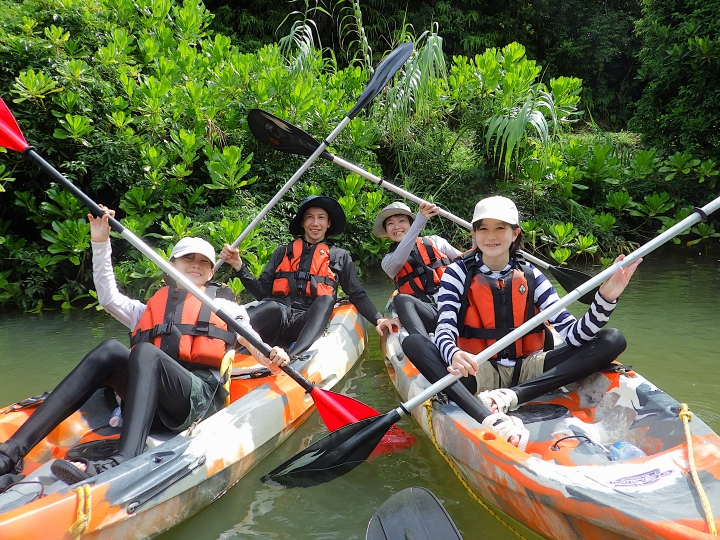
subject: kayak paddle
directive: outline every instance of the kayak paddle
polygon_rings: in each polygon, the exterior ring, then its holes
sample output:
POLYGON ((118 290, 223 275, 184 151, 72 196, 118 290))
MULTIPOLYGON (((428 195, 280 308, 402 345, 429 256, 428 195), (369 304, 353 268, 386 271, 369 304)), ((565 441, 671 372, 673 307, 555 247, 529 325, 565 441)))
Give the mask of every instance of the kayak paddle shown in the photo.
MULTIPOLYGON (((318 388, 290 366, 279 367, 311 395, 322 418, 330 431, 365 418, 377 416, 380 412, 352 398, 330 391, 318 388)), ((234 331, 239 334, 264 355, 269 358, 270 347, 248 331, 236 320, 224 311, 209 297, 134 234, 114 218, 109 216, 109 223, 112 229, 118 233, 212 311, 234 331)), ((0 146, 20 152, 25 157, 32 160, 45 172, 82 202, 97 217, 101 217, 104 213, 96 203, 40 156, 26 141, 16 121, 2 99, 0 99, 0 146)), ((413 436, 395 427, 390 445, 399 447, 411 445, 415 440, 413 436)))
POLYGON ((371 519, 368 525, 365 540, 462 540, 460 533, 444 507, 430 490, 420 487, 409 487, 391 496, 380 506, 371 519))
MULTIPOLYGON (((259 109, 252 109, 248 115, 248 122, 251 133, 263 144, 280 151, 303 156, 310 155, 317 151, 321 143, 299 128, 266 112, 259 109)), ((413 202, 419 204, 425 201, 411 193, 388 182, 357 166, 342 159, 323 149, 319 156, 367 179, 413 202)), ((541 260, 523 251, 518 252, 527 260, 540 267, 549 270, 565 290, 569 291, 574 289, 589 280, 591 276, 577 270, 559 268, 541 260)), ((438 214, 471 231, 473 226, 468 222, 443 209, 438 214)), ((592 290, 578 300, 588 305, 592 302, 596 291, 592 290)))
MULTIPOLYGON (((315 150, 307 154, 308 158, 304 163, 245 229, 231 246, 236 249, 240 244, 308 168, 362 109, 367 106, 392 78, 409 57, 413 49, 413 43, 404 43, 391 52, 378 66, 365 89, 354 106, 327 138, 322 141, 315 150)), ((223 264, 225 260, 219 259, 215 266, 215 271, 223 264)))
MULTIPOLYGON (((348 472, 366 460, 387 429, 401 417, 460 378, 461 375, 447 375, 393 410, 380 417, 366 419, 342 428, 315 442, 269 473, 264 479, 270 479, 287 486, 297 486, 308 487, 328 481, 348 472)), ((474 360, 481 364, 579 298, 594 287, 600 285, 620 268, 626 267, 700 221, 720 207, 720 197, 718 197, 677 224, 581 285, 554 304, 539 313, 477 355, 474 360)))

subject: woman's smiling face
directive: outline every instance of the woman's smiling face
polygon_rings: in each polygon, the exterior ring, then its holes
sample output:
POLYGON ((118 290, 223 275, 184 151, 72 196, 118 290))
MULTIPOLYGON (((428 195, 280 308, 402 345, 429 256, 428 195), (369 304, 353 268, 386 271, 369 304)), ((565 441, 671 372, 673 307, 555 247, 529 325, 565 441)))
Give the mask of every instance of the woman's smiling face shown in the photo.
POLYGON ((396 214, 385 219, 384 226, 389 238, 395 242, 400 242, 410 229, 411 223, 409 216, 402 214, 396 214))
POLYGON ((199 287, 203 286, 213 276, 213 263, 204 255, 194 253, 190 253, 174 259, 172 263, 175 268, 195 285, 199 287))
POLYGON ((478 228, 474 228, 473 235, 477 246, 483 254, 483 262, 489 266, 492 270, 499 270, 506 265, 509 260, 510 247, 521 231, 518 227, 514 229, 507 223, 496 219, 488 218, 481 220, 478 228), (501 268, 494 268, 488 263, 502 264, 501 268))

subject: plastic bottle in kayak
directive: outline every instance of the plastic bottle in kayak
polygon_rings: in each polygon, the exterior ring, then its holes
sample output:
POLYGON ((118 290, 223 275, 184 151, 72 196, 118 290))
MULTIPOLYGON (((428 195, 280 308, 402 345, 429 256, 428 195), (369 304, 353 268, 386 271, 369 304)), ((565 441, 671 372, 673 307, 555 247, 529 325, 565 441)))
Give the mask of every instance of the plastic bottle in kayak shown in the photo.
POLYGON ((629 459, 646 456, 646 453, 628 441, 622 440, 616 442, 609 447, 609 457, 611 461, 616 461, 629 459))

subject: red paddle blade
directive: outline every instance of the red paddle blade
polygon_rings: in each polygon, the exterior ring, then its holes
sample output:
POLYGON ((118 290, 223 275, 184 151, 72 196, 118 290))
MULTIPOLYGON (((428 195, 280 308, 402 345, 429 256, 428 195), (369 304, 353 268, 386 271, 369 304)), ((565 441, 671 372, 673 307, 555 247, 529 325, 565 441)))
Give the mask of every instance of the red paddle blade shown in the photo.
MULTIPOLYGON (((330 391, 314 388, 310 393, 313 398, 317 409, 322 419, 330 432, 361 420, 382 415, 377 410, 353 398, 330 391)), ((373 455, 382 454, 388 454, 411 446, 416 442, 415 436, 394 425, 387 432, 373 452, 373 455)))
POLYGON ((378 444, 373 451, 369 459, 373 459, 380 455, 389 454, 414 446, 416 439, 414 435, 403 430, 396 425, 392 425, 391 427, 378 444))
POLYGON ((20 152, 29 147, 15 119, 6 105, 4 101, 0 98, 0 146, 20 152))
POLYGON ((333 431, 339 428, 364 419, 381 415, 381 413, 359 401, 353 398, 327 390, 323 390, 316 387, 310 392, 318 411, 329 431, 333 431))

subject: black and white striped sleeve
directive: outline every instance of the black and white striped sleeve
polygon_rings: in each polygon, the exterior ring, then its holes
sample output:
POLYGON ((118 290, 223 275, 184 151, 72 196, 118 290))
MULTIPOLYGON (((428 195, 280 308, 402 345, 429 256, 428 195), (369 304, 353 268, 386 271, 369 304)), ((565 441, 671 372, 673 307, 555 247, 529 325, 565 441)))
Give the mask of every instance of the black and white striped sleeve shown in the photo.
MULTIPOLYGON (((611 314, 617 304, 617 299, 614 303, 607 300, 598 292, 585 315, 579 320, 564 309, 549 319, 550 323, 554 328, 567 343, 573 346, 580 346, 592 340, 599 331, 609 320, 611 314)), ((535 305, 541 311, 548 308, 559 301, 559 296, 548 279, 537 269, 533 267, 536 282, 535 299, 535 305)))
POLYGON ((458 260, 447 267, 441 279, 440 287, 438 295, 438 322, 434 338, 436 344, 445 362, 450 366, 453 354, 461 349, 457 346, 458 330, 458 316, 460 309, 467 271, 463 260, 458 260))

